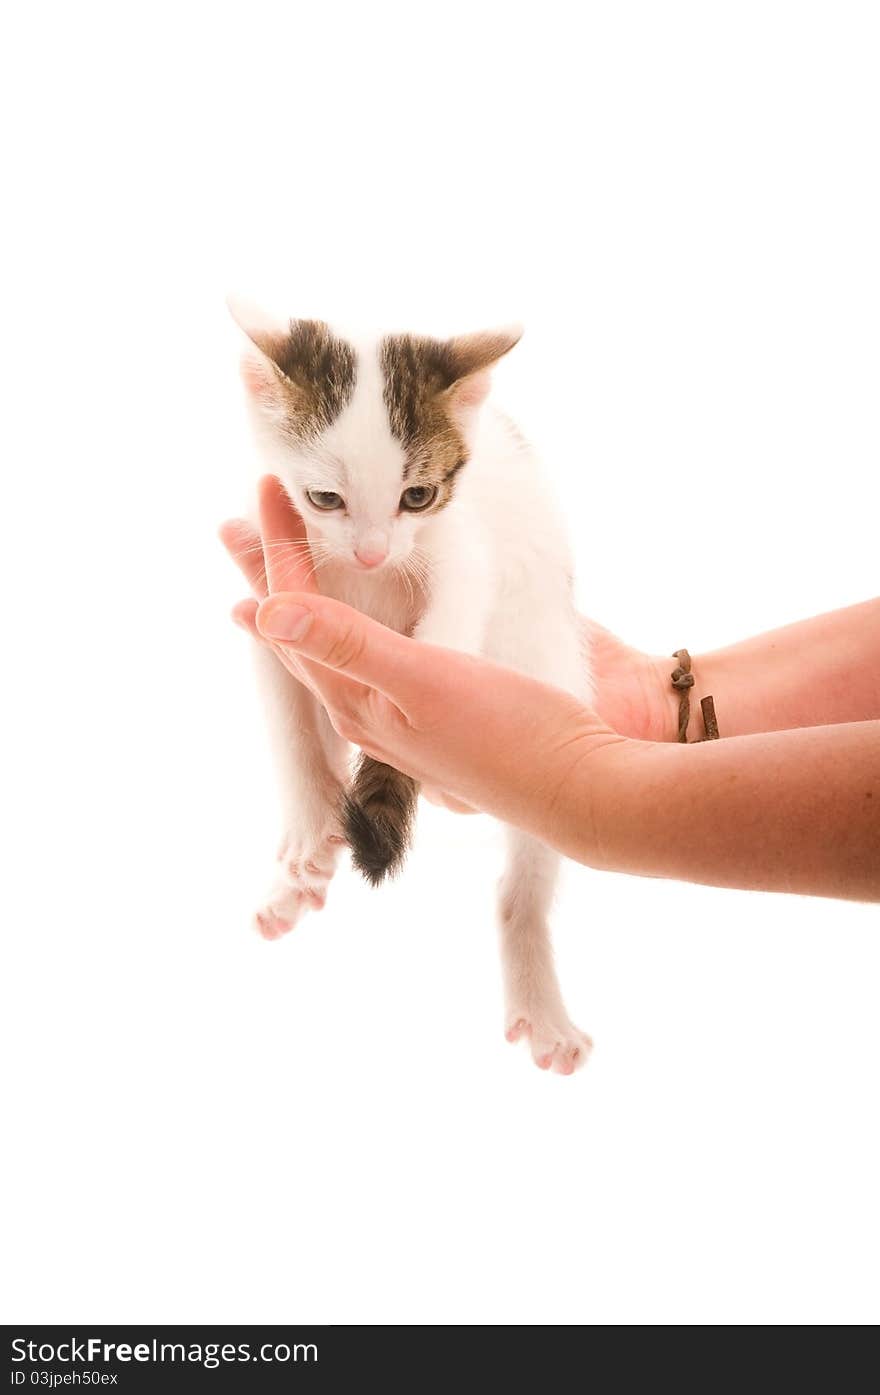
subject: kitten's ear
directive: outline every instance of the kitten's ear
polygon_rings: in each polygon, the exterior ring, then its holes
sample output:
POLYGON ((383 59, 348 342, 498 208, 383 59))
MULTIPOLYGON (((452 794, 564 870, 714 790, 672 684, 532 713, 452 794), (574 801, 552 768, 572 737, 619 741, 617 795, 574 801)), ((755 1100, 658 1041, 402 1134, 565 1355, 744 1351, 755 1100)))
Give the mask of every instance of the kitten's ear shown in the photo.
POLYGON ((296 387, 283 371, 279 362, 284 346, 289 341, 290 327, 279 323, 253 303, 238 297, 228 296, 226 302, 233 319, 250 341, 242 356, 240 367, 243 381, 249 393, 263 405, 270 407, 276 405, 280 390, 288 393, 296 387))
POLYGON ((473 333, 452 338, 447 343, 454 380, 444 395, 452 407, 466 413, 474 411, 487 396, 490 386, 490 370, 498 360, 514 348, 522 336, 523 330, 518 324, 500 329, 473 333))
POLYGON ((255 342, 262 336, 276 334, 283 335, 286 331, 286 326, 271 316, 255 303, 238 295, 230 294, 226 299, 226 305, 233 319, 246 335, 255 342))

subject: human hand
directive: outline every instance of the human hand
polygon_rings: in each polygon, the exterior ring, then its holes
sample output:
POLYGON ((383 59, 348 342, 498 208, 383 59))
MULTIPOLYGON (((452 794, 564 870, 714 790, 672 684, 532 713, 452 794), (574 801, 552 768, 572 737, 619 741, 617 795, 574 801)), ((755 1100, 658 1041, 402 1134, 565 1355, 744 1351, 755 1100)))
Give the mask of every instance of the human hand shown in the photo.
MULTIPOLYGON (((650 741, 667 741, 676 739, 678 700, 668 680, 672 665, 668 656, 650 656, 628 645, 597 622, 584 616, 581 623, 589 648, 595 688, 595 711, 613 730, 623 735, 650 741)), ((224 524, 220 535, 260 600, 268 597, 270 572, 266 559, 271 558, 272 590, 303 589, 317 591, 310 568, 289 565, 298 558, 305 562, 309 555, 305 530, 279 483, 270 476, 261 485, 261 525, 273 531, 264 537, 247 523, 239 520, 224 524)), ((233 619, 262 642, 270 643, 256 628, 257 600, 241 601, 233 610, 233 619)), ((422 794, 445 807, 457 807, 454 801, 440 792, 425 788, 422 794)))
MULTIPOLYGON (((304 670, 291 664, 287 656, 264 635, 257 626, 258 601, 268 597, 270 584, 282 590, 298 586, 307 591, 317 593, 312 567, 304 565, 310 556, 303 523, 277 480, 269 476, 259 486, 261 533, 244 520, 230 520, 220 527, 220 536, 230 554, 239 566, 258 599, 249 598, 241 601, 233 608, 232 618, 259 642, 273 649, 280 661, 306 685, 310 686, 304 670), (289 536, 283 535, 286 527, 290 532, 289 536)), ((474 814, 479 811, 430 785, 422 785, 420 792, 428 801, 455 813, 474 814)))
POLYGON ((245 523, 225 524, 221 537, 262 600, 242 601, 235 609, 235 618, 273 648, 282 663, 322 700, 337 731, 376 758, 413 776, 428 788, 444 792, 440 799, 449 807, 469 806, 488 810, 514 822, 523 822, 523 808, 551 798, 573 762, 586 752, 617 738, 599 717, 569 695, 487 661, 416 642, 387 629, 341 603, 320 595, 315 584, 304 526, 277 480, 265 479, 260 486, 260 538, 245 523))

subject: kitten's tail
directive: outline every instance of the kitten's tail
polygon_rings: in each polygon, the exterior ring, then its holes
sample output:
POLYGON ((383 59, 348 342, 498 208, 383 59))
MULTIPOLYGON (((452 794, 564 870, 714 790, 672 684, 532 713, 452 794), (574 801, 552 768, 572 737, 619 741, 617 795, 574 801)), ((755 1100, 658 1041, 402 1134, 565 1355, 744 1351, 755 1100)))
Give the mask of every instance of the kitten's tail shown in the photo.
POLYGON ((410 845, 418 797, 418 785, 413 779, 363 754, 357 764, 352 784, 344 796, 343 819, 346 835, 351 848, 354 865, 373 886, 378 886, 386 876, 396 874, 402 865, 410 845))

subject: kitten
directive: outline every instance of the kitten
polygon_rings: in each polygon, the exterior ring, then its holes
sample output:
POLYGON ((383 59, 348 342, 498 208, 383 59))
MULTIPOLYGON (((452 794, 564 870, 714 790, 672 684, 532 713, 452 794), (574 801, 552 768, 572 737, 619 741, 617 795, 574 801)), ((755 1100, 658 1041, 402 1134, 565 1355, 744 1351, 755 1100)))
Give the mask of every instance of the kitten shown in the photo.
MULTIPOLYGON (((570 562, 565 536, 530 448, 508 420, 486 404, 491 367, 519 341, 519 329, 477 333, 441 341, 399 333, 352 343, 320 321, 293 320, 281 328, 248 311, 232 310, 249 341, 241 368, 264 463, 281 480, 305 522, 319 590, 414 638, 492 659, 591 700, 589 663, 573 605, 570 562)), ((288 931, 306 908, 322 907, 341 847, 347 842, 356 866, 373 885, 400 869, 410 839, 419 792, 414 780, 362 754, 350 772, 349 749, 314 698, 264 649, 259 656, 282 784, 285 828, 277 881, 256 919, 261 933, 271 940, 288 931)), ((554 970, 547 920, 561 859, 532 836, 507 828, 507 861, 499 899, 507 1039, 528 1038, 536 1064, 567 1075, 584 1063, 591 1041, 569 1021, 554 970)))

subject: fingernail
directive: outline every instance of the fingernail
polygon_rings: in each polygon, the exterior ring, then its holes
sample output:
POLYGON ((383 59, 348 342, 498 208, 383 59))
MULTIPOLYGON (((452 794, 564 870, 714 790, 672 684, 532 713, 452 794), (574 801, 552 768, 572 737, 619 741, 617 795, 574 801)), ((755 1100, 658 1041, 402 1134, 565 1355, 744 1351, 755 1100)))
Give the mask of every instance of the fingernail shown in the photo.
POLYGON ((270 637, 281 641, 296 642, 305 635, 313 618, 313 613, 305 607, 298 605, 278 605, 271 608, 268 615, 264 619, 263 632, 270 637))

